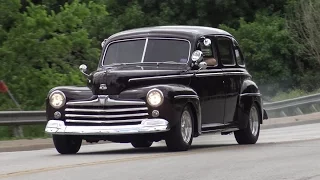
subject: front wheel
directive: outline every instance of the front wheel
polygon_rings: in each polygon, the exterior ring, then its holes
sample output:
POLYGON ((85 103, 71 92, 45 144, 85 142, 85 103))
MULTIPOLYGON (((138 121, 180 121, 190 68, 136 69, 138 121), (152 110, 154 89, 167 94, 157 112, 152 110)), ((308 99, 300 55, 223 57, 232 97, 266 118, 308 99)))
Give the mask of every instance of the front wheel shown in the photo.
POLYGON ((165 139, 168 150, 173 151, 184 151, 188 150, 191 145, 193 138, 193 125, 194 119, 193 114, 189 106, 185 106, 180 116, 180 118, 178 124, 169 131, 166 135, 166 139, 165 139))
POLYGON ((253 103, 252 108, 251 106, 248 122, 247 128, 239 130, 234 132, 234 135, 238 144, 255 144, 257 141, 259 136, 260 130, 260 122, 261 118, 259 114, 259 109, 256 103, 253 103))
POLYGON ((53 135, 53 140, 56 150, 61 154, 74 154, 78 152, 82 144, 82 140, 81 137, 77 136, 65 135, 53 135))

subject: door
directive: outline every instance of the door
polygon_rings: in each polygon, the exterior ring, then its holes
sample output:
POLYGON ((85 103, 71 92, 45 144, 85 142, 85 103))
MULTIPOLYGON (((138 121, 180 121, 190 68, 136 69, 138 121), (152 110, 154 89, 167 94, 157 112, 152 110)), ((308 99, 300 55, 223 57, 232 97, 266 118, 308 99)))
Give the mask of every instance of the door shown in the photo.
POLYGON ((239 67, 236 61, 236 57, 233 40, 231 38, 227 37, 217 37, 217 43, 220 61, 222 65, 222 69, 224 76, 224 88, 226 101, 225 102, 224 124, 229 124, 234 121, 234 119, 236 116, 236 108, 239 96, 240 89, 241 87, 241 83, 244 73, 242 70, 244 69, 239 67))
MULTIPOLYGON (((223 72, 219 66, 219 61, 218 64, 208 64, 207 69, 199 70, 192 70, 196 75, 192 78, 190 86, 195 89, 200 99, 202 128, 204 131, 219 126, 223 125, 224 117, 225 97, 224 86, 224 82, 223 72)), ((197 49, 202 50, 204 57, 205 62, 212 62, 212 58, 217 61, 217 53, 214 39, 211 38, 212 44, 209 46, 200 45, 197 49)))

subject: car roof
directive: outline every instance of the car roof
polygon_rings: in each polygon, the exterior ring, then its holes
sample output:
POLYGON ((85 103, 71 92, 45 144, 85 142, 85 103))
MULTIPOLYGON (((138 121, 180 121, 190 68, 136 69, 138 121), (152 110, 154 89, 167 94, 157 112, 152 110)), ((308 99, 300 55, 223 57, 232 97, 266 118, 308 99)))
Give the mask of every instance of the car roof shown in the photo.
POLYGON ((138 28, 134 29, 126 30, 116 33, 112 35, 108 38, 110 40, 134 37, 145 36, 178 36, 192 38, 197 38, 206 35, 224 35, 233 37, 230 33, 224 30, 216 28, 201 26, 193 26, 179 25, 175 25, 173 26, 155 26, 138 28))

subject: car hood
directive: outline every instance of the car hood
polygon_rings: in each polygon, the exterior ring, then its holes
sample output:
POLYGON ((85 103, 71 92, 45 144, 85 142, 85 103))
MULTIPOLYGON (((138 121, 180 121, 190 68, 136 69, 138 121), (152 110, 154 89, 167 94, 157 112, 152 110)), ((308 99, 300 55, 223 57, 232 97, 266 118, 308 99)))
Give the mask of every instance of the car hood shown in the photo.
POLYGON ((134 78, 149 77, 169 75, 179 75, 186 70, 180 66, 175 65, 173 66, 159 66, 153 65, 155 66, 127 65, 112 67, 101 69, 99 69, 91 74, 89 78, 90 80, 89 85, 93 92, 93 94, 100 95, 117 95, 121 92, 129 87, 129 79, 134 78))

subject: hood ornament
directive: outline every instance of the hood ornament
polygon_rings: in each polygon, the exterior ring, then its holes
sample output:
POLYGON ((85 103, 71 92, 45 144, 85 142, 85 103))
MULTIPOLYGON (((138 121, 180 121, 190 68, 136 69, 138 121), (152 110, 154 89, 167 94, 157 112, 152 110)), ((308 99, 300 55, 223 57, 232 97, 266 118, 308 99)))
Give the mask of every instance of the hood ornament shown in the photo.
POLYGON ((100 84, 100 85, 99 89, 102 90, 107 90, 107 88, 106 84, 100 84))

